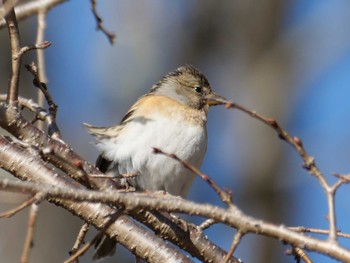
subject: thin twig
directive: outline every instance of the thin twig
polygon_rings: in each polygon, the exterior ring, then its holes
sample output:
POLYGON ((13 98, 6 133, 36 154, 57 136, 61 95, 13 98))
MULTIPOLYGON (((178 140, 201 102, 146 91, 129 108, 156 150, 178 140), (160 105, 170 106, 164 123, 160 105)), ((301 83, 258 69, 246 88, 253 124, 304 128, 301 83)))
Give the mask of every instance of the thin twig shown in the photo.
MULTIPOLYGON (((85 242, 84 240, 87 233, 90 225, 88 223, 84 223, 81 228, 78 234, 75 242, 72 248, 69 252, 70 255, 72 255, 76 254, 79 249, 80 246, 85 242)), ((76 259, 76 262, 78 262, 78 259, 76 259)))
POLYGON ((229 261, 236 249, 242 237, 243 237, 244 233, 242 233, 242 232, 238 230, 236 234, 235 235, 230 248, 223 262, 224 263, 230 262, 229 261))
MULTIPOLYGON (((321 229, 311 228, 300 226, 296 227, 288 227, 288 229, 298 232, 309 233, 320 234, 329 235, 329 230, 327 229, 321 229)), ((340 237, 346 238, 350 239, 350 234, 346 233, 342 233, 341 230, 337 230, 337 236, 340 237)))
POLYGON ((25 65, 26 69, 34 76, 33 84, 41 90, 44 95, 49 106, 49 113, 51 114, 46 117, 51 118, 49 122, 51 123, 48 128, 48 134, 53 138, 58 139, 56 140, 61 140, 61 135, 55 120, 56 120, 56 116, 58 107, 54 102, 49 92, 45 83, 41 82, 41 81, 38 74, 38 69, 34 63, 33 61, 30 65, 25 65))
POLYGON ((91 0, 91 5, 92 11, 96 21, 98 30, 101 30, 105 35, 111 44, 113 45, 115 41, 116 36, 115 34, 108 31, 107 31, 103 25, 103 21, 101 17, 99 15, 97 11, 96 0, 91 0))
POLYGON ((23 202, 18 206, 8 211, 4 212, 0 214, 0 218, 7 217, 5 218, 9 218, 11 217, 22 210, 36 202, 43 199, 45 197, 39 192, 27 200, 26 200, 23 202))
MULTIPOLYGON (((45 37, 46 23, 47 9, 45 6, 38 11, 37 24, 37 28, 36 43, 41 43, 46 42, 48 41, 44 41, 45 37)), ((42 82, 47 83, 47 79, 45 63, 45 54, 42 49, 37 49, 37 56, 38 70, 38 74, 39 78, 42 82)))
MULTIPOLYGON (((59 131, 58 127, 55 120, 54 116, 46 111, 45 109, 41 107, 31 99, 24 98, 19 96, 18 99, 19 106, 22 108, 26 108, 27 109, 34 113, 35 113, 35 120, 33 121, 38 120, 45 121, 47 124, 52 135, 54 132, 52 131, 59 131)), ((7 95, 1 94, 0 95, 0 101, 4 101, 7 99, 7 95)), ((65 144, 61 139, 60 141, 65 144)))
POLYGON ((21 259, 21 263, 25 263, 29 262, 29 257, 31 249, 33 246, 34 233, 35 229, 36 221, 38 210, 38 205, 34 203, 33 203, 29 212, 28 224, 28 228, 26 237, 22 254, 21 259))
POLYGON ((34 62, 30 63, 32 64, 25 65, 26 69, 34 76, 33 84, 42 91, 45 96, 46 99, 49 106, 49 111, 55 118, 56 116, 58 107, 54 102, 49 92, 45 83, 41 82, 40 78, 38 74, 38 69, 34 62))
POLYGON ((22 47, 15 57, 13 58, 16 60, 17 60, 27 52, 33 50, 40 50, 48 48, 52 43, 48 41, 45 41, 41 42, 36 42, 39 44, 34 44, 36 45, 22 47))
POLYGON ((19 81, 20 75, 21 59, 16 59, 17 55, 20 51, 21 48, 20 43, 20 39, 17 21, 15 13, 13 8, 6 14, 5 18, 7 25, 10 38, 11 48, 12 59, 11 63, 12 67, 11 78, 9 84, 7 96, 7 102, 12 106, 16 107, 18 102, 18 97, 19 81))
MULTIPOLYGON (((45 35, 46 23, 47 9, 44 7, 38 11, 37 22, 37 28, 36 43, 40 43, 44 41, 45 35)), ((37 56, 38 70, 38 74, 39 78, 42 82, 47 83, 48 81, 46 73, 45 58, 45 54, 43 50, 39 49, 38 48, 36 52, 37 56)), ((39 105, 43 108, 44 108, 45 101, 45 97, 43 93, 38 90, 37 95, 37 100, 39 105)), ((37 127, 42 130, 44 129, 44 123, 42 122, 37 122, 37 127)))
POLYGON ((160 149, 158 148, 153 148, 153 153, 157 154, 161 154, 173 159, 177 161, 183 165, 184 167, 192 172, 197 175, 209 184, 220 197, 222 201, 231 207, 233 204, 231 198, 231 193, 223 190, 216 184, 214 180, 213 180, 207 175, 203 173, 197 168, 195 166, 191 165, 186 162, 182 160, 176 155, 172 153, 166 153, 160 149))
POLYGON ((202 230, 202 231, 217 223, 217 221, 213 219, 208 219, 206 220, 199 225, 198 228, 202 230))
POLYGON ((330 186, 322 173, 316 164, 314 157, 313 157, 307 153, 300 138, 291 136, 275 119, 266 117, 237 103, 232 102, 222 99, 217 99, 218 104, 224 104, 226 108, 230 108, 237 109, 262 122, 272 128, 276 132, 280 139, 284 140, 291 145, 299 154, 303 161, 303 167, 312 175, 317 179, 324 190, 326 194, 328 208, 329 232, 329 237, 328 237, 331 242, 337 242, 336 218, 334 196, 335 198, 335 193, 338 188, 342 183, 341 182, 337 183, 333 186, 330 186))
POLYGON ((91 241, 87 243, 73 254, 66 260, 65 259, 64 263, 72 263, 74 262, 81 256, 91 247, 99 240, 101 239, 110 225, 123 213, 122 211, 118 211, 110 217, 110 218, 105 225, 99 232, 99 233, 94 236, 94 237, 91 241))

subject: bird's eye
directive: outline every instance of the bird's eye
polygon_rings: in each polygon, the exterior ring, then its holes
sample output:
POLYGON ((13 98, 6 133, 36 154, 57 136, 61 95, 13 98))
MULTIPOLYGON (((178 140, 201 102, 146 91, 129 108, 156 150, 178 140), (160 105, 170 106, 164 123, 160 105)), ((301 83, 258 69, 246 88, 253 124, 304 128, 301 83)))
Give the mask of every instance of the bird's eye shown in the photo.
POLYGON ((200 86, 195 86, 194 89, 197 93, 201 93, 202 91, 202 87, 200 86))

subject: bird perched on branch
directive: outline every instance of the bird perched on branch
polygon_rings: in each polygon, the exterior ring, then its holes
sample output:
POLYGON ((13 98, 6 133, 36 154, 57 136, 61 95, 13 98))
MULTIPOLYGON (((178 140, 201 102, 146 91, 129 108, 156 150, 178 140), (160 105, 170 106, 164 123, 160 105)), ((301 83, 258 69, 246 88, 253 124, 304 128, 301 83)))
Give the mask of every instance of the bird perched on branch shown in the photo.
MULTIPOLYGON (((178 162, 168 157, 153 153, 153 148, 158 148, 165 152, 176 154, 181 159, 199 168, 204 158, 207 147, 207 115, 210 106, 228 103, 226 99, 213 92, 207 79, 200 71, 192 66, 187 65, 178 68, 165 76, 151 88, 150 92, 138 99, 118 125, 107 127, 97 127, 86 124, 87 131, 96 138, 96 145, 101 153, 97 161, 98 168, 106 174, 117 177, 140 191, 165 191, 170 194, 185 197, 191 185, 195 175, 178 162)), ((113 254, 115 247, 113 240, 106 238, 98 247, 94 258, 98 259, 113 254)))

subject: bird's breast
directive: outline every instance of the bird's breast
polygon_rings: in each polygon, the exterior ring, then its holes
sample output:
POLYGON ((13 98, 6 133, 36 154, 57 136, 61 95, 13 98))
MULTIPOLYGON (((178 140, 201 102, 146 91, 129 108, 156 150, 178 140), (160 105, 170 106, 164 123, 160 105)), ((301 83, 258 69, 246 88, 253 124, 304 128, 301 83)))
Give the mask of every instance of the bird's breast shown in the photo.
MULTIPOLYGON (((138 174, 135 178, 130 181, 136 188, 153 191, 164 190, 172 194, 177 195, 185 196, 192 182, 195 175, 178 162, 166 156, 153 153, 153 147, 158 148, 165 152, 175 154, 181 159, 197 167, 201 165, 205 155, 207 144, 206 115, 204 113, 187 108, 170 107, 168 102, 166 109, 160 107, 156 107, 150 112, 145 107, 143 112, 138 109, 133 117, 125 125, 117 137, 112 140, 102 141, 98 146, 107 158, 117 164, 118 174, 138 174)), ((162 106, 161 101, 157 106, 162 106)))

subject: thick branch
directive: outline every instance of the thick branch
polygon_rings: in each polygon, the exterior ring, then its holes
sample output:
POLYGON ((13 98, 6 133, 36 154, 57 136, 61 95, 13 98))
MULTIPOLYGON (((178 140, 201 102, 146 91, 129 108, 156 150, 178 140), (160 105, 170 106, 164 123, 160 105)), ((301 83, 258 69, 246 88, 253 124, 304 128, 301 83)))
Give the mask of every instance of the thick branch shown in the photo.
POLYGON ((2 18, 17 4, 18 0, 7 0, 0 2, 0 18, 2 18))
MULTIPOLYGON (((30 17, 37 14, 38 13, 40 9, 44 9, 49 10, 57 5, 67 1, 68 0, 42 0, 38 1, 34 1, 26 2, 25 3, 15 7, 15 11, 17 16, 18 21, 20 21, 30 17)), ((0 29, 4 28, 6 25, 6 23, 4 19, 0 19, 0 29)))
MULTIPOLYGON (((100 171, 80 157, 67 146, 59 141, 47 137, 45 134, 23 118, 15 109, 0 105, 0 125, 15 136, 22 139, 29 144, 41 149, 45 149, 45 154, 41 157, 58 167, 73 178, 81 182, 87 182, 93 186, 93 188, 101 190, 106 189, 112 189, 116 192, 115 182, 107 178, 94 178, 87 175, 103 175, 100 171)), ((202 232, 186 230, 183 230, 161 214, 156 215, 157 220, 149 216, 142 218, 142 214, 138 211, 132 211, 129 213, 139 221, 145 224, 153 229, 163 237, 165 237, 201 260, 204 258, 212 258, 214 262, 220 262, 221 258, 226 254, 223 250, 208 240, 202 232), (178 236, 182 236, 184 239, 180 240, 178 236), (178 232, 172 231, 176 228, 178 232), (161 229, 158 222, 161 222, 161 229)))
MULTIPOLYGON (((139 257, 150 262, 166 262, 169 260, 176 262, 191 262, 188 258, 178 251, 170 247, 161 239, 156 237, 141 227, 137 225, 127 216, 121 216, 106 230, 106 234, 113 238, 119 243, 123 245, 139 257), (154 247, 157 247, 157 253, 150 253, 150 251, 154 251, 154 247)), ((0 138, 0 156, 2 168, 14 174, 20 179, 25 180, 29 179, 33 182, 49 185, 48 189, 53 189, 52 186, 55 185, 61 189, 65 189, 72 192, 79 191, 83 191, 84 188, 68 178, 66 179, 57 175, 50 169, 46 167, 43 161, 33 155, 25 149, 21 148, 1 137, 0 138)), ((109 220, 109 216, 117 212, 107 205, 98 203, 78 202, 56 198, 52 195, 50 201, 64 208, 83 219, 85 221, 99 229, 103 228, 109 220)), ((40 187, 44 185, 32 184, 40 187)), ((42 192, 39 188, 37 192, 42 192)))
MULTIPOLYGON (((33 194, 39 191, 46 195, 56 197, 79 201, 81 200, 114 204, 118 204, 129 209, 154 209, 172 212, 178 212, 210 218, 230 226, 236 228, 243 233, 253 233, 275 238, 296 247, 302 247, 312 251, 316 251, 342 261, 350 261, 350 252, 346 249, 332 242, 318 239, 294 232, 283 226, 277 226, 248 216, 238 209, 229 208, 225 209, 207 204, 199 204, 175 197, 163 198, 156 198, 152 197, 148 194, 111 192, 111 193, 93 191, 89 190, 71 190, 66 188, 50 187, 41 185, 37 186, 33 184, 22 184, 10 182, 9 180, 0 180, 0 188, 24 192, 33 194)), ((0 148, 0 157, 3 155, 0 148)))

